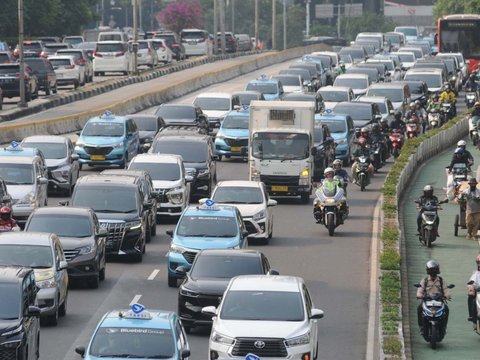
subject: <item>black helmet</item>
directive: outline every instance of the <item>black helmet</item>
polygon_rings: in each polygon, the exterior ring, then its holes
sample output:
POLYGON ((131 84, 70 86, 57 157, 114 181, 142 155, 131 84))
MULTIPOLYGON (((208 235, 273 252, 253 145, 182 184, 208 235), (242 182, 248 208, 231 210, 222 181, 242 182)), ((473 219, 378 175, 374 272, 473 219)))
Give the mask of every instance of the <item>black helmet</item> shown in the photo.
POLYGON ((423 190, 424 196, 427 197, 431 197, 433 196, 433 192, 434 190, 432 186, 430 185, 426 185, 423 190))
POLYGON ((435 276, 441 273, 440 272, 439 264, 436 260, 432 259, 426 263, 426 271, 428 275, 435 276))
POLYGON ((377 123, 376 123, 372 125, 372 132, 375 133, 379 132, 380 130, 380 125, 377 123))
POLYGON ((396 120, 401 120, 402 116, 402 113, 400 111, 396 111, 398 112, 395 112, 394 116, 396 120))
POLYGON ((476 179, 477 178, 471 177, 468 182, 468 184, 472 184, 477 185, 478 183, 476 179))

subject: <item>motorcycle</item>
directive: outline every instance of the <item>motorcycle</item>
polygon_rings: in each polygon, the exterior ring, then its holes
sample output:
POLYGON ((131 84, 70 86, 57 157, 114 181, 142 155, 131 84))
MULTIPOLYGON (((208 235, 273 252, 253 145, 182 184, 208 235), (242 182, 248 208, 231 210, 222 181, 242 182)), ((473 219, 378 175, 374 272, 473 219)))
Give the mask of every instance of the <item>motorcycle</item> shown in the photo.
POLYGON ((14 227, 13 227, 9 225, 0 225, 0 233, 7 232, 14 232, 21 231, 21 230, 18 225, 14 227))
POLYGON ((465 101, 467 108, 470 108, 474 106, 474 105, 477 100, 477 93, 475 92, 473 92, 469 91, 471 92, 466 92, 465 97, 465 101))
POLYGON ((418 123, 416 120, 410 119, 409 119, 406 124, 407 139, 408 138, 413 138, 418 136, 418 123))
POLYGON ((382 147, 380 143, 375 143, 371 145, 371 151, 370 156, 371 162, 376 172, 379 169, 383 166, 382 151, 382 147))
POLYGON ((479 145, 479 141, 480 137, 478 126, 478 122, 480 119, 478 116, 474 116, 470 115, 468 120, 469 124, 469 134, 470 138, 472 141, 474 146, 475 146, 479 145))
POLYGON ((403 132, 399 129, 394 129, 389 136, 389 137, 391 144, 391 152, 392 156, 396 159, 399 155, 404 142, 404 136, 403 132))
POLYGON ((360 187, 361 191, 365 190, 366 186, 370 184, 370 174, 368 170, 369 168, 370 163, 370 159, 368 157, 364 156, 360 156, 357 161, 356 173, 356 177, 357 181, 356 182, 360 187))
POLYGON ((438 210, 442 209, 440 205, 447 202, 445 200, 438 203, 427 203, 422 206, 420 211, 422 212, 421 219, 422 219, 419 238, 422 243, 429 248, 431 248, 434 241, 436 240, 438 231, 437 225, 438 217, 438 210))
POLYGON ((466 164, 462 163, 457 163, 453 165, 452 170, 453 180, 456 186, 460 185, 461 182, 467 181, 467 177, 469 170, 466 164))
POLYGON ((443 123, 443 117, 441 113, 439 112, 429 112, 428 115, 428 119, 429 127, 432 128, 440 127, 443 123))
MULTIPOLYGON (((437 343, 442 341, 446 333, 447 323, 448 320, 446 312, 446 300, 442 294, 436 293, 438 294, 426 294, 422 300, 422 328, 421 333, 426 342, 430 343, 431 349, 436 349, 437 343)), ((455 285, 451 284, 446 287, 451 290, 455 285)), ((422 287, 419 283, 413 285, 417 288, 422 287)))
MULTIPOLYGON (((476 289, 475 288, 476 294, 475 304, 476 306, 476 313, 474 319, 475 332, 479 335, 480 335, 480 287, 476 289)), ((468 285, 473 285, 475 281, 471 281, 466 284, 468 285)))
POLYGON ((454 110, 453 105, 452 103, 444 102, 446 103, 442 103, 442 111, 445 115, 446 121, 448 121, 454 117, 454 110))
POLYGON ((317 221, 317 223, 323 224, 328 230, 329 236, 333 236, 335 228, 341 225, 348 216, 348 209, 345 204, 344 192, 342 188, 336 185, 336 190, 332 191, 319 187, 315 194, 316 194, 316 198, 314 201, 314 217, 317 221))

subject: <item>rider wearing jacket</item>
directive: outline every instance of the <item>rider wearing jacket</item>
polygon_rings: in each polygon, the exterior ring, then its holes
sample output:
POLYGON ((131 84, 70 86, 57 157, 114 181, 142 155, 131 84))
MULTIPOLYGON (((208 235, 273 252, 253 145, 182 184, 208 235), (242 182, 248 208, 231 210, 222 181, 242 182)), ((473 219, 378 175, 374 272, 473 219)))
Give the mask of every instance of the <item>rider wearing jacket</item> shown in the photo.
POLYGON ((474 73, 470 74, 470 75, 465 83, 465 90, 469 92, 477 92, 478 88, 478 85, 476 81, 476 76, 474 73))
POLYGON ((343 161, 340 159, 335 159, 332 164, 335 171, 334 172, 334 176, 337 176, 342 178, 346 182, 350 181, 350 177, 345 169, 342 168, 343 165, 343 161))
MULTIPOLYGON (((358 179, 357 178, 357 166, 358 158, 362 156, 365 156, 368 160, 370 162, 370 154, 371 152, 368 146, 367 139, 362 136, 357 141, 359 146, 357 148, 353 153, 352 156, 354 162, 352 166, 352 174, 355 183, 358 179)), ((368 171, 370 175, 371 176, 372 176, 374 171, 373 164, 369 163, 368 171)))
POLYGON ((467 284, 467 290, 468 296, 467 300, 468 312, 469 316, 468 317, 468 321, 472 321, 476 328, 477 317, 476 296, 477 292, 480 288, 480 255, 477 255, 476 259, 477 269, 472 275, 469 280, 467 284))
POLYGON ((0 229, 9 231, 12 230, 17 230, 18 228, 16 222, 12 217, 11 211, 10 207, 6 206, 4 206, 0 208, 0 229))
MULTIPOLYGON (((434 190, 431 185, 426 185, 423 190, 423 195, 414 202, 419 206, 420 210, 417 215, 417 229, 418 235, 420 235, 422 219, 423 207, 428 204, 434 205, 438 205, 439 201, 437 197, 433 195, 434 190)), ((439 236, 438 232, 439 224, 439 217, 437 216, 436 220, 437 236, 439 236)))
POLYGON ((428 112, 440 112, 442 103, 440 100, 440 96, 436 92, 432 97, 430 101, 428 102, 427 109, 428 112))
POLYGON ((402 119, 402 114, 400 111, 396 111, 394 115, 394 119, 390 124, 390 128, 391 130, 398 129, 404 131, 405 126, 405 122, 402 119))
POLYGON ((444 90, 440 95, 440 100, 442 103, 447 102, 445 103, 450 103, 452 106, 453 112, 453 116, 457 115, 456 114, 456 97, 455 93, 451 88, 450 84, 445 82, 444 86, 444 90))
POLYGON ((448 166, 449 172, 451 172, 454 164, 465 164, 468 168, 472 163, 473 165, 473 157, 471 160, 471 164, 468 155, 466 156, 462 155, 464 154, 464 149, 460 147, 457 147, 454 152, 450 165, 448 166))
MULTIPOLYGON (((335 171, 332 167, 327 167, 324 171, 324 178, 321 183, 317 191, 327 191, 331 193, 336 194, 337 192, 337 188, 341 188, 343 191, 343 196, 341 200, 343 212, 342 217, 342 221, 348 215, 349 209, 345 195, 343 187, 343 182, 342 182, 335 178, 335 171)), ((315 213, 316 204, 314 201, 314 211, 315 213)))
POLYGON ((465 140, 461 140, 457 142, 457 147, 462 148, 463 150, 462 158, 465 160, 468 165, 466 166, 470 167, 473 165, 474 161, 474 159, 470 152, 466 149, 466 145, 467 145, 465 140))

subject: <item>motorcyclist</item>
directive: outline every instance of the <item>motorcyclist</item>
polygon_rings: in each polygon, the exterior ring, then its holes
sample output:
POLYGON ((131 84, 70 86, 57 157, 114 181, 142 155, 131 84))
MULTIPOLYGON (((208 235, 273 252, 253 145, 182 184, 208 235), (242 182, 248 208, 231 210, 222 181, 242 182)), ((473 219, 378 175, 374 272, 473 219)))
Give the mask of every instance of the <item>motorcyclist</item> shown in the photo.
POLYGON ((335 159, 332 164, 335 171, 334 172, 334 176, 342 178, 344 180, 344 184, 342 184, 342 188, 343 186, 345 191, 346 191, 346 185, 351 179, 346 170, 342 168, 344 162, 340 159, 335 159))
POLYGON ((467 167, 468 169, 469 165, 468 159, 464 158, 463 153, 464 151, 465 150, 460 147, 457 147, 454 152, 452 159, 449 166, 447 167, 450 173, 452 171, 454 164, 465 164, 467 167))
MULTIPOLYGON (((417 290, 417 294, 416 295, 417 299, 423 299, 425 295, 429 294, 431 295, 441 293, 445 299, 451 300, 451 293, 445 280, 440 276, 439 277, 440 271, 439 263, 436 260, 432 259, 426 263, 426 269, 427 277, 421 280, 420 286, 417 290)), ((423 313, 422 304, 421 302, 417 308, 418 324, 422 332, 423 330, 423 313)), ((444 326, 446 327, 448 320, 449 312, 449 308, 445 302, 445 309, 444 326)))
POLYGON ((386 139, 384 135, 381 130, 381 128, 379 124, 373 124, 371 133, 370 142, 373 146, 374 145, 378 144, 380 146, 381 150, 381 159, 382 163, 384 163, 388 157, 389 151, 390 149, 386 141, 386 139))
MULTIPOLYGON (((339 180, 335 176, 335 169, 331 167, 327 167, 324 171, 324 178, 321 183, 317 191, 322 191, 325 193, 327 190, 329 193, 336 194, 337 192, 337 186, 343 190, 344 184, 339 180)), ((342 206, 341 208, 344 209, 342 220, 348 215, 349 210, 344 190, 343 193, 344 195, 341 200, 342 206)), ((314 201, 314 207, 316 204, 314 201)))
POLYGON ((440 100, 443 104, 444 102, 451 103, 453 116, 456 116, 456 96, 455 92, 451 89, 451 87, 449 83, 445 83, 444 86, 444 90, 440 95, 440 100))
POLYGON ((476 126, 478 122, 480 119, 480 102, 478 101, 476 102, 475 103, 473 109, 471 113, 472 119, 472 123, 476 126))
POLYGON ((339 65, 336 72, 338 74, 336 75, 344 74, 346 73, 346 69, 345 64, 342 60, 341 62, 340 60, 339 65))
POLYGON ((402 114, 400 111, 396 111, 394 115, 394 119, 390 124, 390 126, 391 130, 398 129, 404 131, 405 127, 405 123, 402 119, 402 114))
MULTIPOLYGON (((434 191, 433 187, 430 185, 426 185, 423 190, 423 195, 418 198, 415 202, 420 210, 417 215, 417 229, 418 235, 420 235, 422 219, 423 207, 429 204, 432 205, 437 205, 440 203, 437 197, 433 195, 434 191)), ((437 215, 436 223, 437 237, 439 237, 438 231, 439 225, 439 218, 437 215)))
POLYGON ((457 142, 457 147, 462 148, 463 150, 462 158, 464 159, 466 163, 469 168, 474 164, 474 159, 470 152, 466 149, 466 146, 467 144, 465 140, 461 140, 457 142))
POLYGON ((20 230, 16 222, 12 217, 12 213, 10 207, 6 206, 4 206, 0 208, 0 231, 18 231, 20 230))
POLYGON ((363 137, 360 137, 357 142, 358 143, 358 147, 357 148, 352 155, 354 162, 352 166, 352 175, 356 184, 357 180, 357 172, 358 158, 362 156, 368 157, 367 158, 369 162, 368 173, 369 171, 370 176, 372 176, 374 172, 374 168, 372 164, 370 162, 370 149, 368 146, 367 139, 363 137))
POLYGON ((465 91, 470 92, 477 92, 478 90, 478 85, 476 81, 476 75, 472 73, 470 75, 465 83, 465 91))
POLYGON ((421 122, 422 128, 422 132, 424 133, 426 129, 428 122, 428 118, 427 113, 422 104, 419 100, 417 100, 415 101, 416 111, 417 113, 421 122))
POLYGON ((441 110, 441 106, 442 102, 440 101, 440 97, 438 93, 435 93, 432 97, 427 106, 427 111, 430 112, 440 112, 441 110))
POLYGON ((417 121, 418 125, 420 125, 418 122, 420 119, 420 115, 421 115, 417 110, 416 104, 413 102, 411 102, 409 106, 409 109, 405 115, 405 117, 407 120, 407 121, 409 120, 415 115, 417 119, 415 120, 417 121))
POLYGON ((478 238, 477 234, 480 227, 480 191, 477 187, 477 180, 474 178, 470 178, 468 182, 469 187, 462 192, 459 198, 459 202, 464 202, 466 206, 466 225, 467 229, 466 240, 475 240, 478 238))
POLYGON ((469 280, 467 284, 467 293, 468 321, 474 322, 476 327, 477 317, 476 296, 477 292, 480 288, 480 255, 477 255, 476 260, 477 269, 472 275, 469 280))
POLYGON ((364 127, 360 129, 359 138, 362 137, 365 139, 366 139, 368 145, 370 142, 370 132, 368 128, 364 127))

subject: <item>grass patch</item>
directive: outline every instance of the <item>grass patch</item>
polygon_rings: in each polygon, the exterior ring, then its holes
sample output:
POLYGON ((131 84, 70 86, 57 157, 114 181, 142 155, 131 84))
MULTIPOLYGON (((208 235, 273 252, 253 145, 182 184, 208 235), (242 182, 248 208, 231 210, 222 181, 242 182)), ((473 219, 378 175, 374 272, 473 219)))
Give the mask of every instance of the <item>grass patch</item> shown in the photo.
POLYGON ((392 336, 389 336, 384 338, 383 343, 383 349, 385 354, 397 355, 400 356, 401 352, 402 346, 401 342, 396 337, 392 336))
POLYGON ((381 256, 380 259, 380 268, 383 270, 400 270, 400 256, 396 250, 397 249, 393 250, 385 250, 381 256))

